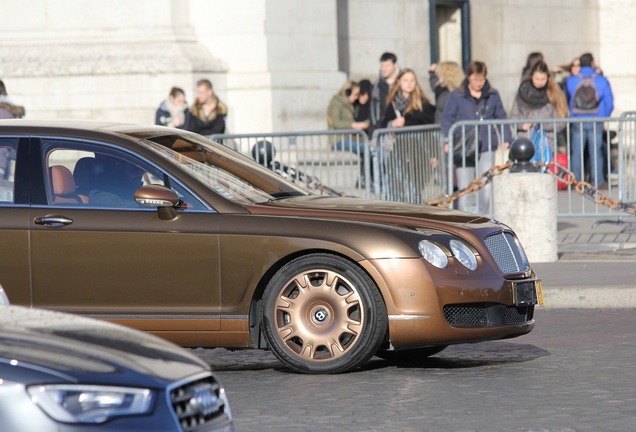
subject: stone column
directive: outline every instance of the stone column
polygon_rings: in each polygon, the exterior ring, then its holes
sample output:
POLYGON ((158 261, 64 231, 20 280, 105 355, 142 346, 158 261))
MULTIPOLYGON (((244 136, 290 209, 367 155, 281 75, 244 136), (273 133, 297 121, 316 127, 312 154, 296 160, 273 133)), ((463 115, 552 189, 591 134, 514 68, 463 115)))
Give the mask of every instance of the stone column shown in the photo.
POLYGON ((531 263, 538 262, 553 262, 558 260, 557 221, 557 191, 556 178, 546 173, 527 172, 514 172, 493 178, 493 196, 494 218, 511 227, 517 235, 531 263))

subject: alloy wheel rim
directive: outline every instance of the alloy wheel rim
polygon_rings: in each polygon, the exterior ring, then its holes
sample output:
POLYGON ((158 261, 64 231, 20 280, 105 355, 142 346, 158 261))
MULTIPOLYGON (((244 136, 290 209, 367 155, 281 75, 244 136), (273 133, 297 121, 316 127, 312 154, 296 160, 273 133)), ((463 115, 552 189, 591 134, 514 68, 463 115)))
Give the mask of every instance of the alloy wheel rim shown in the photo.
POLYGON ((365 321, 362 297, 354 285, 341 275, 333 271, 321 269, 313 269, 298 274, 287 282, 277 297, 275 304, 276 333, 281 342, 294 354, 304 360, 317 361, 327 361, 337 359, 351 350, 359 340, 365 321))

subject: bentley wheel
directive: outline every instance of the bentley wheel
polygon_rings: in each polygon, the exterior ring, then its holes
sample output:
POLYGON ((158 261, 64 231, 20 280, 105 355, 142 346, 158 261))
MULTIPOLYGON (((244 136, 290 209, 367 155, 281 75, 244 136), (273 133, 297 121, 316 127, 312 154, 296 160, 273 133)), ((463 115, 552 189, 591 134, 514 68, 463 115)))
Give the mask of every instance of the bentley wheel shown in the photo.
POLYGON ((419 361, 436 354, 446 349, 448 345, 440 345, 438 346, 434 346, 414 349, 406 350, 392 351, 380 350, 375 355, 383 359, 391 361, 401 361, 414 362, 419 361))
POLYGON ((377 288, 369 276, 355 264, 341 258, 325 254, 313 254, 296 259, 284 267, 272 278, 265 291, 262 314, 265 336, 272 351, 286 366, 295 371, 305 373, 336 373, 348 371, 362 365, 376 352, 382 341, 387 329, 387 317, 385 305, 377 288))

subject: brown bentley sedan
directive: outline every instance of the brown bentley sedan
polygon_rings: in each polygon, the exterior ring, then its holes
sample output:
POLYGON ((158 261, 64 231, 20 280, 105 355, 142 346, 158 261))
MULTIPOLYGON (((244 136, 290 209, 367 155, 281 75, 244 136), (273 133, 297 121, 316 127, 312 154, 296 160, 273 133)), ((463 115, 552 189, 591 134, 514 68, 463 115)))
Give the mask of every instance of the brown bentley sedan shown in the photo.
POLYGON ((427 357, 451 344, 517 337, 532 330, 541 287, 514 233, 507 226, 478 215, 431 207, 312 194, 246 157, 195 134, 159 127, 105 123, 0 121, 0 271, 2 283, 12 303, 96 317, 146 331, 188 347, 267 348, 294 372, 335 373, 354 369, 373 357, 427 357))

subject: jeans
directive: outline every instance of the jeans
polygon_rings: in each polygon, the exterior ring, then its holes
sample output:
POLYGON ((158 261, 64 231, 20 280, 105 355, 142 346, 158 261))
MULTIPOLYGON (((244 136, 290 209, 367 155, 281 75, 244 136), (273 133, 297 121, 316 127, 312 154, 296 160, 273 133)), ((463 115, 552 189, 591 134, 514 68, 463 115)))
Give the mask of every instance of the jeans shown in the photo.
POLYGON ((334 146, 334 150, 343 151, 349 151, 356 154, 361 157, 364 157, 364 143, 360 142, 356 139, 346 138, 337 142, 334 146))
POLYGON ((602 149, 603 147, 603 127, 602 123, 594 122, 574 124, 571 125, 571 169, 573 173, 578 181, 585 180, 583 171, 584 159, 584 150, 587 144, 590 167, 590 183, 594 185, 601 185, 605 183, 603 172, 603 166, 605 159, 602 149))
MULTIPOLYGON (((494 165, 495 159, 495 151, 480 152, 476 167, 456 167, 457 185, 458 189, 460 190, 471 184, 469 183, 489 170, 494 165)), ((487 214, 491 214, 492 183, 484 187, 476 193, 471 193, 462 197, 457 200, 457 209, 474 213, 487 214)))

